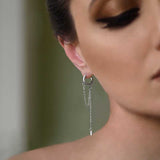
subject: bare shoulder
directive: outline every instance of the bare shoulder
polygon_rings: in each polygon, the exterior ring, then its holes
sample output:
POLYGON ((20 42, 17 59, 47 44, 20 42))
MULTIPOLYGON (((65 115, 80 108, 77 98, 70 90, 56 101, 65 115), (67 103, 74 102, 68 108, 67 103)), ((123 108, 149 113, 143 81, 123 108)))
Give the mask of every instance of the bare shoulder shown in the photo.
POLYGON ((57 144, 33 150, 21 153, 22 154, 15 155, 9 158, 8 160, 65 160, 72 160, 75 152, 76 147, 76 143, 73 141, 74 142, 69 142, 65 143, 57 144))
POLYGON ((13 156, 7 160, 65 160, 73 160, 77 159, 77 160, 81 159, 82 160, 86 154, 86 153, 92 144, 91 142, 90 144, 90 140, 89 136, 70 142, 67 142, 53 145, 37 149, 29 151, 13 156))
POLYGON ((32 150, 25 152, 24 152, 20 154, 15 155, 9 158, 8 160, 31 160, 35 159, 35 160, 40 158, 41 156, 41 159, 39 160, 43 159, 43 155, 44 157, 42 148, 39 149, 32 150))

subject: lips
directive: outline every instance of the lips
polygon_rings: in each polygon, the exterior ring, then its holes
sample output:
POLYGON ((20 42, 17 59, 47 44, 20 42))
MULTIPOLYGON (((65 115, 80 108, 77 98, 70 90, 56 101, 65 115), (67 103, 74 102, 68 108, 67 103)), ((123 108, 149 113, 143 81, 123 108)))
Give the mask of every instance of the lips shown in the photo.
POLYGON ((160 78, 160 68, 152 77, 152 79, 160 78))

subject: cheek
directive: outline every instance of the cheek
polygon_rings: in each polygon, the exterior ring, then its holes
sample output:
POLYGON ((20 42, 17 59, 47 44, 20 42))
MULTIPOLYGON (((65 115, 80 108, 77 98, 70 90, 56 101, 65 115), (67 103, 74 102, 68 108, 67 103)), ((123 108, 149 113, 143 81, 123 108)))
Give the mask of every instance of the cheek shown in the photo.
MULTIPOLYGON (((84 14, 87 10, 86 5, 82 6, 76 7, 75 6, 76 10, 72 9, 74 13, 72 13, 75 23, 75 25, 82 54, 88 64, 89 67, 104 89, 117 103, 133 111, 137 111, 143 113, 160 113, 160 109, 156 109, 160 106, 160 90, 156 90, 157 86, 152 87, 150 80, 149 80, 151 72, 157 68, 158 64, 154 54, 152 54, 154 37, 157 38, 157 34, 153 34, 155 28, 154 24, 155 20, 148 12, 146 7, 147 13, 146 11, 147 17, 144 13, 134 24, 133 22, 130 26, 119 30, 110 32, 102 28, 94 23, 91 23, 88 16, 84 14)), ((79 4, 82 5, 83 3, 79 4)))
POLYGON ((112 36, 101 36, 94 37, 88 36, 87 40, 86 38, 82 40, 81 45, 82 52, 87 62, 94 74, 102 84, 106 87, 105 89, 109 91, 109 86, 112 86, 112 90, 113 90, 113 86, 120 89, 120 87, 124 88, 124 86, 130 86, 131 83, 135 83, 141 79, 143 75, 142 73, 145 60, 145 54, 143 54, 142 49, 142 48, 138 46, 140 42, 137 42, 138 37, 133 36, 124 38, 124 34, 114 35, 112 33, 112 36))
POLYGON ((136 109, 135 106, 139 106, 143 110, 142 106, 147 106, 141 101, 144 100, 144 96, 148 100, 150 96, 149 94, 148 79, 147 79, 149 75, 147 71, 146 72, 147 61, 149 53, 149 46, 150 38, 148 33, 147 35, 147 29, 145 32, 144 27, 142 30, 137 28, 132 30, 132 29, 121 32, 121 31, 110 34, 94 34, 90 32, 86 32, 85 34, 79 36, 81 47, 82 52, 84 57, 96 78, 97 78, 103 87, 106 92, 113 97, 122 104, 124 103, 127 106, 129 106, 133 109, 136 109))

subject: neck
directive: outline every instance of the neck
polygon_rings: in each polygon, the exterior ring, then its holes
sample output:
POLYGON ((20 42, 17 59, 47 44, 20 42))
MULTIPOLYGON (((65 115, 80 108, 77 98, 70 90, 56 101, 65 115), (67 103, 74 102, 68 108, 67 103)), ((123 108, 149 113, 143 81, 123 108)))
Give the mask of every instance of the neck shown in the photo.
POLYGON ((103 153, 107 153, 110 159, 117 157, 116 159, 122 160, 129 160, 127 159, 133 160, 138 159, 143 160, 150 159, 155 160, 159 160, 160 158, 160 119, 156 117, 146 116, 130 112, 121 107, 112 100, 110 102, 110 106, 111 110, 109 119, 105 126, 101 129, 95 133, 95 138, 97 141, 97 146, 101 151, 101 155, 103 151, 103 153))

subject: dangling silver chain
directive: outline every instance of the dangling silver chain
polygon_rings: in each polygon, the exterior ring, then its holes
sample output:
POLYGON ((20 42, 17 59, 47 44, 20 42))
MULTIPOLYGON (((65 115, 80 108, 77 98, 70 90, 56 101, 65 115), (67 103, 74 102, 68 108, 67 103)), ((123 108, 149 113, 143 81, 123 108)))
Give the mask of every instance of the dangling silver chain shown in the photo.
POLYGON ((86 83, 85 79, 86 81, 86 75, 83 76, 83 81, 82 86, 83 84, 83 89, 84 101, 86 106, 89 110, 90 115, 89 113, 90 117, 90 125, 89 132, 91 137, 93 133, 92 125, 93 121, 92 120, 92 104, 91 99, 92 99, 91 95, 92 87, 93 79, 91 76, 91 82, 90 83, 86 83), (90 86, 89 87, 88 102, 87 103, 86 96, 86 86, 90 86))

